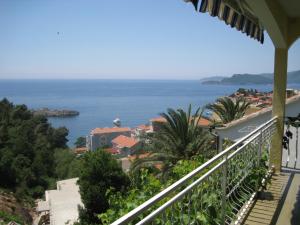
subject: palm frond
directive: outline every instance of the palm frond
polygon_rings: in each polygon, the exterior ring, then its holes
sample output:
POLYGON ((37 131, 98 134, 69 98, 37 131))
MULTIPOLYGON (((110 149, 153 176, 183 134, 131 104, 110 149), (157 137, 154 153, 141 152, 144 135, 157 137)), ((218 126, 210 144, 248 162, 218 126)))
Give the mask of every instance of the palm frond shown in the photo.
POLYGON ((237 98, 235 102, 230 98, 228 97, 225 97, 217 99, 216 103, 210 104, 206 106, 206 108, 212 110, 219 117, 223 124, 225 124, 237 119, 238 119, 244 116, 246 111, 249 107, 251 103, 249 102, 244 98, 237 98))
POLYGON ((152 144, 150 148, 152 153, 150 157, 137 160, 133 163, 131 169, 133 170, 137 170, 142 167, 147 167, 160 163, 163 165, 164 170, 168 170, 173 167, 178 160, 184 159, 188 159, 195 155, 204 153, 210 146, 211 136, 208 131, 205 131, 198 125, 202 115, 203 110, 199 108, 193 114, 191 105, 189 105, 187 112, 182 109, 167 109, 167 113, 163 113, 159 114, 167 121, 161 124, 159 131, 153 135, 151 142, 152 144))

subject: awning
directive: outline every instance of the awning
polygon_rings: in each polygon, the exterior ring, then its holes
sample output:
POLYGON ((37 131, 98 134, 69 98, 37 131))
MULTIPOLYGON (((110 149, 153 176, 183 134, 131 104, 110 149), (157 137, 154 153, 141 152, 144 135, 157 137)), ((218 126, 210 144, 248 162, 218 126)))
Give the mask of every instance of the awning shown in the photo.
POLYGON ((261 43, 265 42, 264 41, 264 31, 263 27, 259 24, 259 20, 254 16, 244 0, 201 0, 201 4, 199 5, 200 0, 183 0, 186 2, 192 2, 196 10, 203 13, 208 12, 211 16, 216 17, 223 21, 228 25, 235 28, 250 37, 255 39, 261 43))

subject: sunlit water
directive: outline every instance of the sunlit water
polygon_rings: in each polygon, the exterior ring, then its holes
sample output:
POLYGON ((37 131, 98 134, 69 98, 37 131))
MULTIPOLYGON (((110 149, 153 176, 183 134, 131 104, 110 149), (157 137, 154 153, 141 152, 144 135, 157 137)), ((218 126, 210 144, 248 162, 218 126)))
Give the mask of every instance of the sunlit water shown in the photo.
MULTIPOLYGON (((16 104, 25 104, 30 108, 36 108, 47 107, 53 109, 68 109, 80 111, 80 115, 76 117, 64 118, 50 118, 49 120, 55 127, 64 126, 69 129, 69 145, 72 146, 77 137, 87 135, 92 128, 99 127, 112 126, 112 122, 116 117, 120 118, 122 122, 122 126, 128 126, 132 127, 149 122, 149 119, 158 116, 159 112, 164 112, 168 107, 177 108, 187 108, 190 103, 195 108, 212 102, 218 97, 231 94, 240 87, 257 89, 261 91, 268 91, 272 90, 272 85, 247 85, 243 86, 227 85, 202 85, 200 81, 172 81, 126 80, 0 80, 0 98, 5 97, 16 104)), ((289 87, 300 89, 300 84, 290 84, 289 87)))

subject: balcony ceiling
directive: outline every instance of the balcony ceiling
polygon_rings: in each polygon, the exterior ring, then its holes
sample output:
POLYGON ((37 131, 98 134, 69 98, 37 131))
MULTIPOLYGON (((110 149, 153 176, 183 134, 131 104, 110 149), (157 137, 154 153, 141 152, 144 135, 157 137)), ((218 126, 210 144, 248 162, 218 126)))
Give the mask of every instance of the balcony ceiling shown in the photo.
POLYGON ((281 5, 288 16, 288 17, 293 18, 295 18, 300 17, 300 1, 298 0, 278 0, 279 4, 281 5))

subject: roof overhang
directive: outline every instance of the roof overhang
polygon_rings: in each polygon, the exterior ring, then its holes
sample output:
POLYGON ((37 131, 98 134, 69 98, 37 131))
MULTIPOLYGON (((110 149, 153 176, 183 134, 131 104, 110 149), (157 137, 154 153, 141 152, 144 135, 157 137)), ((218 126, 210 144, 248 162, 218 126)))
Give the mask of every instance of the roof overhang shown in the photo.
POLYGON ((187 2, 192 2, 196 10, 202 13, 209 13, 212 17, 217 17, 228 25, 234 28, 250 37, 255 39, 261 43, 265 42, 264 41, 264 30, 262 24, 259 23, 259 19, 253 14, 247 4, 243 1, 216 0, 183 0, 187 2))
POLYGON ((276 48, 289 48, 300 36, 300 0, 222 0, 183 0, 186 2, 192 2, 196 10, 203 13, 208 12, 211 16, 216 17, 222 20, 227 24, 246 34, 248 36, 257 40, 263 44, 264 38, 264 29, 267 31, 273 43, 276 48))

